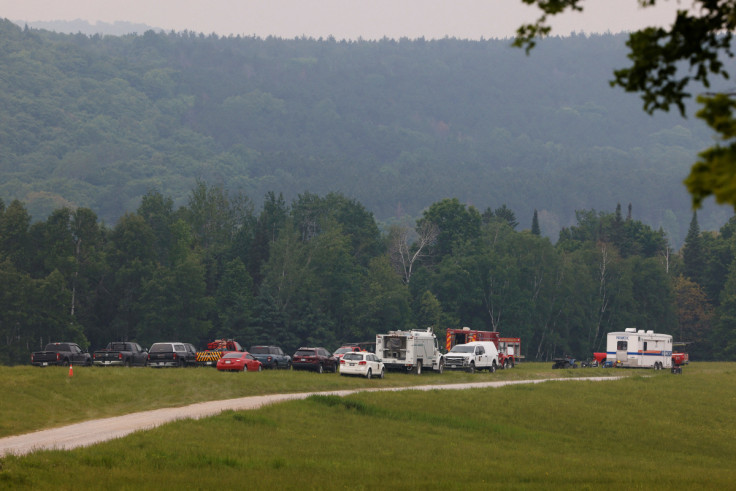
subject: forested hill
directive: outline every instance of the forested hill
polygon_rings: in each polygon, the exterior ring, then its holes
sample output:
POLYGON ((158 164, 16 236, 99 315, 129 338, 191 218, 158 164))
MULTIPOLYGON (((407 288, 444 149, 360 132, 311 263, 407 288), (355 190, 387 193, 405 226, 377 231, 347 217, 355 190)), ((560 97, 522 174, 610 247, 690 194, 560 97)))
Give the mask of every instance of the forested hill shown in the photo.
MULTIPOLYGON (((681 244, 692 215, 689 199, 681 182, 698 152, 712 143, 705 124, 673 114, 647 116, 637 97, 609 87, 613 69, 626 65, 625 35, 578 36, 544 41, 530 56, 510 47, 510 40, 407 40, 355 41, 207 36, 190 32, 115 36, 72 35, 22 28, 6 20, 0 22, 0 195, 7 202, 18 197, 38 221, 60 206, 88 206, 110 225, 140 205, 141 197, 154 188, 182 205, 197 179, 247 194, 257 204, 271 190, 290 199, 306 191, 322 194, 334 191, 358 200, 381 221, 417 216, 432 203, 451 196, 481 209, 507 204, 527 229, 536 207, 542 232, 556 239, 560 227, 575 224, 575 209, 608 210, 631 203, 635 218, 667 232, 674 246, 681 244)), ((717 229, 727 220, 732 210, 712 207, 698 215, 703 229, 717 229)))

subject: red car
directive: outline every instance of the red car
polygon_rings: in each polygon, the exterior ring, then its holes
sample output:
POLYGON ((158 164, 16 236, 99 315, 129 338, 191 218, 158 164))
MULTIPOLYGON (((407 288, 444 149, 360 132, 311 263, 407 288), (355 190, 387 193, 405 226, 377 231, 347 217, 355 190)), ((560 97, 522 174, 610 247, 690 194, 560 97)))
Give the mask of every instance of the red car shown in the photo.
POLYGON ((357 352, 363 351, 356 345, 345 345, 336 350, 333 355, 336 359, 341 360, 346 353, 357 352))
POLYGON ((222 371, 262 371, 262 363, 254 358, 252 355, 247 352, 228 352, 219 359, 216 366, 217 370, 222 371))

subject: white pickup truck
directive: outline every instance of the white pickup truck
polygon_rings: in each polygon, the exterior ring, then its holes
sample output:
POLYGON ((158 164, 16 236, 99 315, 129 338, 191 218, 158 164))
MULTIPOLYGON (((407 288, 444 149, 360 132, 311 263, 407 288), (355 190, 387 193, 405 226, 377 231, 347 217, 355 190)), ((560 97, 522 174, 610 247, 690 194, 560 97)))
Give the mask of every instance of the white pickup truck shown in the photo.
POLYGON ((473 374, 476 370, 487 369, 491 373, 495 372, 498 366, 498 352, 494 343, 487 341, 477 341, 468 343, 455 345, 444 357, 445 365, 445 369, 458 369, 467 371, 473 374))

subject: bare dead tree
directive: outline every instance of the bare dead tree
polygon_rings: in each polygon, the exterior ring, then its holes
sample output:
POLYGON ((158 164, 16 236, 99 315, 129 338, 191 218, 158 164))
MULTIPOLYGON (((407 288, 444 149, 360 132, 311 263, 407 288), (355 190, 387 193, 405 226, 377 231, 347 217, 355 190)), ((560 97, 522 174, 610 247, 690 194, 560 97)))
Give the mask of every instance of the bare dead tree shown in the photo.
POLYGON ((404 226, 398 226, 392 227, 389 236, 389 252, 391 263, 396 272, 401 275, 405 284, 409 284, 413 269, 415 263, 420 259, 428 256, 428 247, 435 242, 439 234, 439 229, 435 224, 425 221, 415 231, 408 227, 404 226))

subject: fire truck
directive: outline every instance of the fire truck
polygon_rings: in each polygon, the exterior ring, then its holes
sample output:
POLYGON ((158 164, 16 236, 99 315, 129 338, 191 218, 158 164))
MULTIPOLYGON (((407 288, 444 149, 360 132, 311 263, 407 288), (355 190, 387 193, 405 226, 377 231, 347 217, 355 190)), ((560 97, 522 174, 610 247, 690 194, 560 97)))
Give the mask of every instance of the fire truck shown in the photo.
POLYGON ((446 350, 449 351, 457 344, 464 344, 476 341, 489 341, 494 343, 498 351, 499 367, 504 368, 512 368, 521 359, 520 350, 521 343, 520 338, 505 337, 501 337, 498 331, 490 331, 474 330, 464 326, 462 329, 447 329, 446 334, 446 350))
POLYGON ((196 364, 199 366, 216 366, 218 361, 225 353, 233 351, 241 352, 246 351, 239 343, 231 339, 218 339, 207 344, 207 350, 196 352, 196 364))

